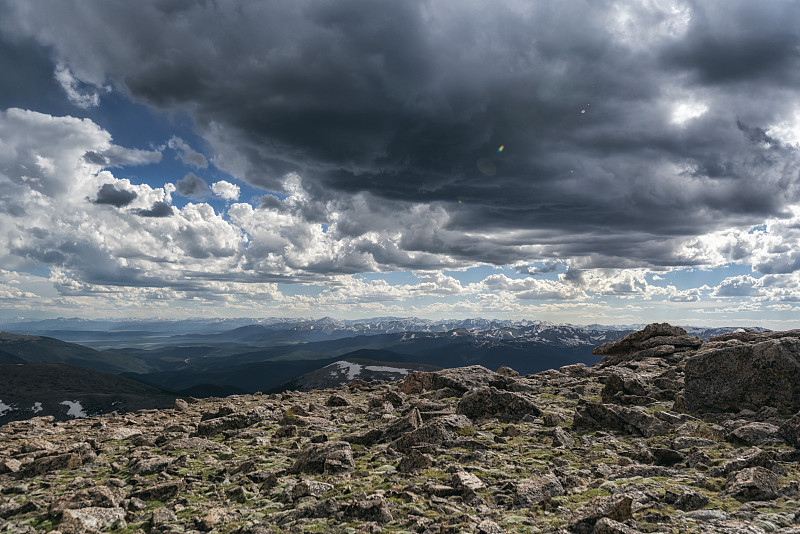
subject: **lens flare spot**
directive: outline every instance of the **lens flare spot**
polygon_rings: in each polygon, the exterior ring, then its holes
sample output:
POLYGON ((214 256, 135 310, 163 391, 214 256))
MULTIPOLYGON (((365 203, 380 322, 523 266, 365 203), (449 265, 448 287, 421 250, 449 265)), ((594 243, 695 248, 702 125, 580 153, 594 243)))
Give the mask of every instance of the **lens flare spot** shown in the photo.
POLYGON ((496 168, 493 162, 486 158, 482 158, 477 160, 477 166, 481 173, 487 176, 494 176, 496 173, 496 168))
POLYGON ((504 145, 500 145, 497 150, 498 153, 502 153, 504 149, 504 145))

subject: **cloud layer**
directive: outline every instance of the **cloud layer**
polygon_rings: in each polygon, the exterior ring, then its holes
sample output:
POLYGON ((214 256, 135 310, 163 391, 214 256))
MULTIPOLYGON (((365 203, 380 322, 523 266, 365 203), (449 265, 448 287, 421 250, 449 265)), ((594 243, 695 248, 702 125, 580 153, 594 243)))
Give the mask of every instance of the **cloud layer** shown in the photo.
MULTIPOLYGON (((0 198, 3 227, 11 236, 6 254, 17 262, 39 262, 52 268, 61 293, 102 292, 115 285, 189 291, 212 287, 222 296, 229 284, 319 283, 333 296, 342 287, 392 300, 391 290, 351 278, 353 274, 407 270, 419 273, 417 291, 429 296, 495 294, 503 302, 580 301, 591 296, 655 298, 683 305, 704 299, 742 297, 788 303, 797 293, 800 142, 800 5, 793 3, 615 2, 407 1, 183 2, 140 4, 111 0, 95 3, 63 1, 42 9, 27 3, 0 3, 0 27, 7 39, 33 39, 53 52, 54 75, 71 102, 82 108, 97 106, 106 88, 168 114, 187 113, 207 145, 209 158, 175 135, 162 150, 130 150, 113 143, 109 134, 92 121, 9 109, 0 119, 0 158, 6 192, 0 198), (108 169, 159 160, 167 147, 188 170, 174 185, 155 187, 116 178, 108 169), (661 284, 648 273, 733 264, 752 265, 752 272, 703 289, 661 284), (441 278, 443 269, 462 269, 481 264, 516 267, 516 278, 497 273, 473 285, 441 278), (243 190, 234 181, 267 191, 258 207, 239 200, 243 190), (213 166, 233 178, 210 183, 195 174, 213 166), (221 212, 200 201, 212 194, 229 204, 221 212), (173 191, 196 202, 172 207, 173 191)), ((273 285, 256 294, 282 299, 273 285)))

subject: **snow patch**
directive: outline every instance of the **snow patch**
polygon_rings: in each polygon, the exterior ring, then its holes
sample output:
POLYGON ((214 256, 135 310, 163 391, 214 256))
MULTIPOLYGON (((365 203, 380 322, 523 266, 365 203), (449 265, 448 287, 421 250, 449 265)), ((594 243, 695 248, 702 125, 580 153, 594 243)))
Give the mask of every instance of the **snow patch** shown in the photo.
POLYGON ((15 410, 14 406, 6 405, 1 399, 0 402, 0 416, 4 416, 7 412, 15 410))
POLYGON ((396 368, 385 366, 365 366, 364 369, 368 371, 393 373, 400 374, 404 376, 409 373, 409 369, 400 368, 396 368))
POLYGON ((77 418, 84 418, 88 417, 82 406, 79 401, 62 401, 59 405, 65 405, 69 407, 67 415, 77 418))
POLYGON ((342 370, 347 372, 347 380, 352 380, 356 378, 360 373, 363 367, 362 365, 349 362, 345 361, 338 361, 331 365, 336 365, 342 370))
MULTIPOLYGON (((325 367, 338 367, 340 372, 346 372, 346 378, 348 381, 353 380, 359 376, 362 370, 376 372, 382 372, 398 374, 404 376, 410 373, 408 369, 383 366, 366 366, 346 361, 338 361, 325 367)), ((332 371, 330 375, 335 376, 336 371, 332 371)))
POLYGON ((41 402, 35 402, 31 410, 34 413, 38 413, 44 410, 41 402))

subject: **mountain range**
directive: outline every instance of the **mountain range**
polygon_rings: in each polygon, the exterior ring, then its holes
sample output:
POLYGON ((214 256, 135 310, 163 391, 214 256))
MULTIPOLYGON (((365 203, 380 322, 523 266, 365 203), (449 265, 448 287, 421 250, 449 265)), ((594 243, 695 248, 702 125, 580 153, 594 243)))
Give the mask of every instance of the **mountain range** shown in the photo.
MULTIPOLYGON (((161 406, 176 395, 205 397, 296 389, 301 390, 339 386, 350 373, 331 373, 331 369, 359 369, 358 379, 371 380, 395 380, 414 370, 480 365, 494 370, 507 365, 525 375, 577 363, 592 365, 598 361, 591 348, 621 338, 637 326, 559 325, 546 322, 479 319, 433 321, 414 318, 381 317, 372 319, 343 321, 332 319, 199 319, 176 321, 58 319, 1 323, 0 327, 16 333, 0 333, 0 358, 29 373, 39 372, 33 364, 60 364, 60 379, 31 389, 29 379, 23 389, 8 381, 0 392, 0 404, 7 407, 0 417, 0 422, 39 414, 67 417, 64 407, 42 399, 89 403, 95 412, 154 407, 152 399, 158 398, 161 406), (115 383, 120 399, 105 398, 108 402, 97 402, 95 383, 115 383), (44 411, 29 411, 40 402, 44 411), (88 371, 105 374, 88 376, 88 371), (143 385, 153 389, 136 389, 143 385)), ((736 330, 732 328, 689 328, 689 333, 704 338, 736 330)))

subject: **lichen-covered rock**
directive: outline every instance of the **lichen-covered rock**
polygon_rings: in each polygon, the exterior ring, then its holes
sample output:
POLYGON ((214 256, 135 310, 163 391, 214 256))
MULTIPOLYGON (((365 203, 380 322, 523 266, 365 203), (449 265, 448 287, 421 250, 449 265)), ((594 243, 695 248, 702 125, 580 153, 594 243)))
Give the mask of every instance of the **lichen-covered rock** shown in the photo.
POLYGON ((32 477, 55 471, 71 469, 78 467, 82 464, 80 456, 73 452, 42 457, 35 459, 22 470, 22 477, 32 477))
POLYGON ((399 386, 400 391, 407 394, 418 394, 425 391, 449 388, 461 393, 479 387, 486 387, 500 375, 482 366, 472 366, 453 368, 435 372, 414 372, 406 376, 399 386))
POLYGON ((572 425, 577 428, 600 429, 613 430, 641 435, 647 437, 665 434, 669 428, 669 424, 639 409, 588 401, 579 406, 572 425))
POLYGON ((290 471, 294 473, 332 473, 345 471, 354 468, 354 463, 351 445, 343 441, 328 441, 330 442, 316 443, 312 444, 302 451, 290 471))
POLYGON ((464 415, 473 419, 478 419, 492 417, 508 421, 514 421, 519 420, 526 416, 540 416, 542 412, 530 397, 524 394, 508 391, 502 391, 492 387, 481 387, 470 390, 463 395, 456 408, 456 413, 464 415))
POLYGON ((205 531, 212 531, 218 528, 241 519, 241 514, 235 510, 217 507, 208 510, 202 518, 198 522, 198 529, 205 531))
POLYGON ((514 504, 520 506, 529 506, 542 501, 548 498, 563 495, 565 490, 561 483, 555 475, 548 473, 539 477, 523 480, 516 484, 514 490, 514 504))
POLYGON ((630 496, 623 494, 619 494, 611 497, 595 497, 588 504, 581 507, 574 511, 568 525, 569 530, 578 534, 591 534, 596 523, 602 518, 606 517, 619 522, 627 520, 632 518, 631 505, 633 501, 630 496))
POLYGON ((737 344, 700 351, 687 360, 685 368, 685 401, 687 409, 692 411, 703 410, 740 410, 746 408, 757 410, 763 406, 771 406, 787 416, 800 410, 800 340, 791 336, 750 344, 737 344))
POLYGON ((779 496, 779 486, 780 478, 774 473, 762 467, 751 467, 732 474, 728 479, 726 483, 724 492, 729 495, 742 500, 751 501, 755 500, 760 501, 773 499, 779 496))
POLYGON ((770 423, 760 422, 756 421, 737 426, 731 433, 730 439, 749 445, 761 445, 781 442, 782 440, 779 434, 779 427, 770 423))
POLYGON ((60 516, 65 510, 93 507, 108 508, 114 508, 118 507, 122 499, 119 490, 115 491, 106 486, 97 486, 78 491, 55 500, 50 505, 48 511, 51 516, 56 517, 60 516))
POLYGON ((165 502, 175 497, 184 487, 184 481, 177 479, 149 486, 136 490, 131 493, 131 497, 142 499, 144 501, 150 501, 154 500, 158 501, 165 502))
POLYGON ((709 500, 708 496, 701 492, 686 486, 681 486, 674 488, 668 488, 665 493, 663 500, 677 508, 684 511, 688 511, 697 510, 703 508, 708 504, 709 500))
POLYGON ((403 451, 408 450, 417 445, 425 443, 430 444, 439 444, 450 441, 455 440, 459 430, 472 426, 472 421, 464 415, 456 414, 438 416, 423 424, 420 428, 406 433, 392 443, 397 450, 403 451))
POLYGON ((131 473, 145 476, 157 473, 162 472, 174 462, 174 458, 161 455, 148 458, 139 458, 132 462, 130 467, 131 473))
POLYGON ((800 449, 800 411, 791 418, 782 424, 779 428, 779 433, 784 439, 788 443, 800 449))
POLYGON ((349 517, 363 521, 374 521, 381 524, 391 522, 393 518, 386 499, 380 495, 374 495, 367 498, 358 500, 354 502, 345 509, 345 515, 349 517))
POLYGON ((125 519, 125 511, 121 508, 88 507, 74 510, 65 510, 59 528, 62 532, 67 533, 83 534, 87 532, 111 529, 121 529, 127 526, 125 519))
POLYGON ((652 343, 645 347, 641 347, 643 343, 653 338, 664 337, 680 337, 687 336, 686 332, 683 328, 673 326, 667 323, 653 323, 648 325, 643 329, 629 334, 621 339, 598 346, 593 350, 593 354, 598 355, 611 355, 627 353, 645 348, 652 348, 652 343))
POLYGON ((428 468, 433 465, 433 458, 430 456, 412 448, 407 454, 405 454, 398 464, 397 469, 401 472, 406 473, 428 468))
POLYGON ((592 534, 642 534, 641 531, 627 525, 618 521, 616 521, 607 517, 603 517, 596 522, 592 530, 592 534))

